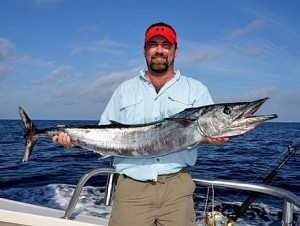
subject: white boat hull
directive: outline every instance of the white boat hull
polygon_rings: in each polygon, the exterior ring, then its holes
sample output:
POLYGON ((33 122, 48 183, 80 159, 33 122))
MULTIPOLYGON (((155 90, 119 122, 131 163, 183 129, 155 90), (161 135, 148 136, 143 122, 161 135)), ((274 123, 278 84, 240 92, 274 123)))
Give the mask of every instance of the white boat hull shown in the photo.
POLYGON ((64 211, 34 205, 0 198, 0 225, 3 226, 65 226, 108 226, 108 220, 92 216, 78 215, 74 219, 70 220, 61 218, 64 216, 64 211))

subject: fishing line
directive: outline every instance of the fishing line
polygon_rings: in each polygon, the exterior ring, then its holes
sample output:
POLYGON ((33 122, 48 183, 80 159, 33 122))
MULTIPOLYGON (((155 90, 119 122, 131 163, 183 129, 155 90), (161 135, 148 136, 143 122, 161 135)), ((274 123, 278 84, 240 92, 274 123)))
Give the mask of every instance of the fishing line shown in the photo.
POLYGON ((287 149, 280 154, 268 165, 266 169, 263 169, 259 174, 258 172, 257 176, 250 181, 252 183, 256 181, 260 176, 270 169, 271 166, 275 165, 275 163, 279 161, 279 160, 283 158, 284 154, 285 156, 287 152, 290 152, 290 149, 300 142, 300 136, 297 140, 292 143, 292 145, 288 145, 287 149))
MULTIPOLYGON (((207 212, 206 212, 208 207, 208 203, 210 191, 210 187, 208 185, 207 192, 205 205, 204 212, 204 216, 205 216, 207 212)), ((212 192, 212 196, 211 207, 213 213, 214 210, 214 186, 212 182, 211 186, 212 192)))
POLYGON ((220 212, 214 210, 215 204, 214 202, 215 198, 214 189, 214 185, 212 182, 211 187, 212 191, 211 212, 206 212, 208 205, 210 187, 208 185, 207 192, 205 206, 203 215, 203 219, 202 226, 220 226, 227 225, 228 220, 229 219, 220 212))
MULTIPOLYGON (((264 169, 257 174, 256 175, 253 179, 249 181, 249 183, 253 183, 273 165, 288 151, 289 151, 289 148, 277 156, 275 160, 274 160, 269 164, 267 168, 264 169)), ((221 212, 223 212, 229 205, 229 203, 231 203, 239 196, 244 192, 242 191, 238 191, 232 198, 226 201, 227 203, 222 208, 221 212)), ((209 194, 210 187, 208 187, 206 199, 204 214, 204 218, 203 218, 204 220, 206 215, 207 217, 207 208, 208 204, 209 194)), ((214 188, 212 183, 211 188, 212 186, 212 212, 214 212, 214 188)), ((292 147, 299 139, 300 141, 300 137, 297 141, 292 144, 292 147)))
POLYGON ((215 199, 214 194, 214 186, 212 183, 212 211, 214 211, 214 205, 215 207, 214 202, 215 199))
MULTIPOLYGON (((203 225, 205 226, 234 225, 237 220, 241 215, 245 213, 248 208, 253 202, 257 198, 258 194, 252 192, 248 197, 237 210, 225 216, 222 213, 229 203, 222 208, 222 212, 214 211, 214 194, 213 183, 212 186, 212 212, 206 212, 207 205, 209 193, 208 191, 205 207, 205 213, 203 221, 203 225)), ((272 170, 262 181, 261 184, 269 184, 272 180, 277 174, 280 170, 297 151, 300 147, 300 138, 292 143, 294 144, 288 146, 287 150, 286 150, 278 155, 275 160, 270 163, 267 168, 257 175, 252 181, 254 181, 272 165, 276 162, 285 154, 289 152, 287 156, 281 161, 279 165, 277 163, 276 169, 272 170)), ((237 196, 243 192, 239 191, 231 200, 236 199, 237 196)))
POLYGON ((271 166, 274 166, 276 162, 280 160, 284 154, 285 155, 288 151, 288 149, 284 151, 280 154, 269 164, 268 164, 267 168, 263 169, 262 170, 261 172, 256 174, 257 176, 253 178, 250 182, 252 183, 256 181, 259 177, 271 168, 271 166))
MULTIPOLYGON (((293 145, 297 142, 293 142, 292 146, 288 146, 289 153, 288 154, 280 163, 281 164, 277 165, 276 169, 272 170, 263 180, 261 183, 266 185, 270 183, 272 180, 278 173, 282 168, 288 161, 300 148, 300 143, 296 144, 298 145, 293 145)), ((238 218, 244 214, 249 207, 259 195, 258 193, 252 192, 248 197, 236 211, 227 215, 232 223, 233 223, 233 226, 238 219, 238 218)))
MULTIPOLYGON (((288 145, 288 148, 284 151, 279 154, 270 164, 268 164, 267 168, 263 169, 260 173, 256 174, 256 175, 251 181, 250 179, 250 183, 254 183, 258 178, 268 170, 269 170, 271 166, 275 165, 275 163, 282 159, 285 154, 291 151, 291 148, 297 146, 298 143, 299 145, 300 140, 300 136, 297 140, 292 143, 292 145, 288 145)), ((243 193, 243 191, 239 191, 235 196, 231 198, 229 202, 233 202, 237 197, 243 193)), ((221 212, 222 212, 228 207, 229 203, 223 206, 221 212)))
POLYGON ((208 204, 209 194, 210 188, 208 185, 207 190, 206 198, 203 214, 203 218, 204 220, 206 213, 208 204))

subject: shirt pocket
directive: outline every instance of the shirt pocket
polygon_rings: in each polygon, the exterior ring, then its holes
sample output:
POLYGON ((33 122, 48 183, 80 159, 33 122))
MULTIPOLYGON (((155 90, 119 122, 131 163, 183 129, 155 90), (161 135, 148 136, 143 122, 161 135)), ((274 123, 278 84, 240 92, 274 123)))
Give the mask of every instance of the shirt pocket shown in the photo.
POLYGON ((138 95, 134 97, 136 98, 129 98, 125 100, 122 101, 122 105, 120 109, 120 117, 123 123, 128 124, 138 124, 143 122, 144 114, 144 101, 142 97, 138 95))
POLYGON ((195 100, 191 100, 184 95, 180 96, 168 96, 168 105, 166 109, 167 111, 167 115, 170 116, 184 110, 185 109, 193 107, 193 105, 195 102, 195 100))

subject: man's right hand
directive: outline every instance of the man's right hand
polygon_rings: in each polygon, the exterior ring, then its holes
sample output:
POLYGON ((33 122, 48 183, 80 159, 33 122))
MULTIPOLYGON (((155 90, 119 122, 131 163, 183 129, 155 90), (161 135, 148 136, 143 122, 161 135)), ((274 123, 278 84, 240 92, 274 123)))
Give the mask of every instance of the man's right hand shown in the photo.
POLYGON ((64 133, 62 132, 58 135, 56 135, 52 137, 52 141, 55 143, 58 143, 67 148, 71 148, 75 146, 71 141, 71 140, 67 133, 64 133))

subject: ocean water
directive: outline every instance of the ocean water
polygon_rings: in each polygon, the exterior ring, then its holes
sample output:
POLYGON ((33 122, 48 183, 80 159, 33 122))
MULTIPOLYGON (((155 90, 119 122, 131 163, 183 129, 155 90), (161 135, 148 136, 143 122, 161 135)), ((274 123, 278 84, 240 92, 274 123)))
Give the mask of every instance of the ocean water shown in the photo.
MULTIPOLYGON (((81 148, 66 149, 53 143, 48 137, 39 140, 28 162, 22 162, 24 147, 24 128, 20 120, 0 120, 0 197, 44 206, 59 209, 65 210, 76 186, 82 175, 92 169, 103 167, 109 167, 112 158, 102 159, 100 155, 81 148)), ((245 135, 234 138, 222 146, 198 145, 198 159, 196 165, 189 168, 194 178, 213 180, 227 180, 254 183, 260 183, 288 154, 288 146, 294 144, 300 138, 300 123, 290 123, 268 122, 259 126, 245 135)), ((235 190, 197 186, 194 200, 198 221, 198 225, 202 225, 202 216, 205 211, 218 210, 225 215, 239 207, 244 200, 248 197, 248 193, 235 190), (209 188, 210 193, 206 194, 209 188)), ((254 202, 243 216, 238 220, 236 225, 255 225, 270 226, 281 225, 282 209, 283 204, 281 200, 271 196, 261 195, 254 202)), ((86 214, 109 219, 111 207, 104 205, 104 194, 106 179, 106 175, 92 177, 84 188, 74 213, 86 214)), ((285 189, 300 196, 300 150, 288 162, 279 172, 273 180, 270 185, 285 189)), ((62 124, 69 126, 74 125, 95 125, 99 121, 57 121, 35 120, 35 125, 39 128, 47 128, 62 124)))

